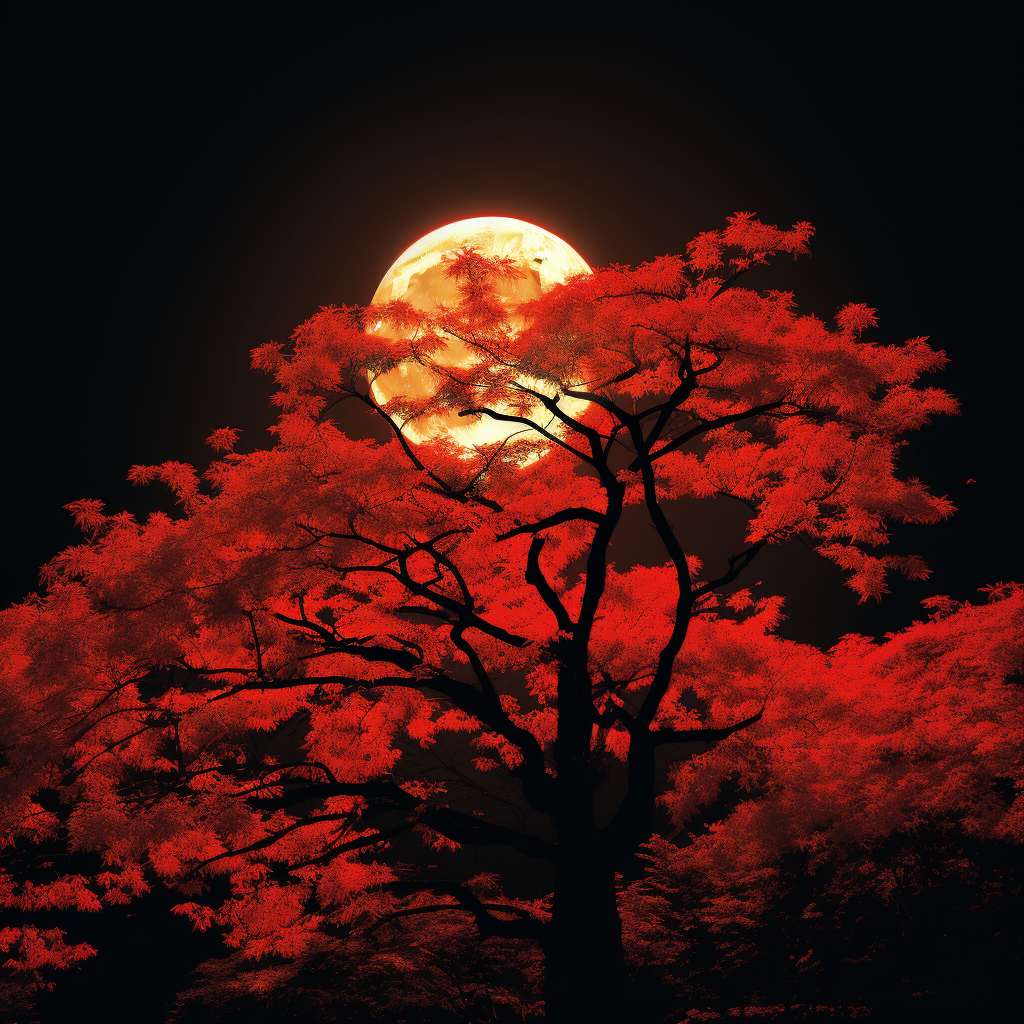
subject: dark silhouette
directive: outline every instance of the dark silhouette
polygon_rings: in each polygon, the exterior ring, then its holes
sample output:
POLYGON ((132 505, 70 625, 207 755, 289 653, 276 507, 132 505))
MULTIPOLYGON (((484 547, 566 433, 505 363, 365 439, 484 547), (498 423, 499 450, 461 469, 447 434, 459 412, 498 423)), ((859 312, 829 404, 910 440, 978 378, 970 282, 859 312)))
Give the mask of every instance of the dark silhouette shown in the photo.
MULTIPOLYGON (((828 653, 777 637, 782 600, 760 594, 751 568, 767 547, 802 542, 844 570, 862 601, 882 597, 888 572, 925 579, 928 568, 915 556, 884 554, 888 522, 938 522, 953 506, 896 470, 902 435, 957 407, 945 392, 918 384, 945 359, 919 338, 895 347, 870 341, 874 310, 848 304, 831 325, 798 313, 790 294, 745 288, 758 263, 808 251, 809 224, 782 231, 740 213, 672 257, 574 279, 527 305, 514 305, 497 285, 522 271, 467 248, 446 257, 462 302, 427 314, 398 301, 370 309, 327 307, 296 329, 289 345, 255 349, 254 366, 276 374, 280 415, 273 449, 236 456, 237 431, 215 430, 209 443, 224 454, 202 475, 181 462, 133 469, 135 481, 169 485, 181 510, 140 521, 86 499, 70 506, 87 539, 46 566, 47 591, 3 613, 3 817, 10 849, 5 904, 27 914, 128 902, 161 885, 181 895, 173 910, 239 950, 231 978, 209 971, 208 1000, 231 984, 262 993, 347 950, 353 992, 374 990, 377 1010, 469 998, 456 982, 440 993, 423 944, 468 944, 477 958, 522 948, 520 973, 472 996, 519 1018, 536 1012, 541 993, 549 1021, 607 1021, 657 1011, 651 992, 679 974, 695 921, 711 937, 747 925, 777 903, 798 916, 784 865, 831 872, 830 897, 849 904, 907 865, 883 846, 951 822, 994 844, 1018 834, 1019 801, 999 790, 1014 773, 1019 690, 1004 683, 1020 667, 1020 591, 1000 584, 980 608, 934 599, 929 619, 880 644, 850 636, 828 653), (413 446, 400 426, 450 413, 510 424, 508 438, 473 450, 443 437, 413 446), (411 361, 434 382, 429 391, 376 402, 367 382, 411 361), (704 563, 695 555, 702 503, 735 534, 735 544, 704 563), (445 850, 496 848, 502 876, 441 871, 445 850), (353 439, 331 417, 348 402, 389 425, 391 440, 353 439), (519 890, 507 851, 547 873, 551 898, 519 890), (636 533, 657 537, 658 553, 628 558, 636 533), (50 855, 56 843, 76 852, 75 871, 50 855), (445 356, 456 340, 473 355, 453 365, 445 356)), ((39 979, 92 953, 31 922, 3 933, 22 976, 39 979)), ((690 980, 675 995, 683 1009, 715 1001, 690 980)))

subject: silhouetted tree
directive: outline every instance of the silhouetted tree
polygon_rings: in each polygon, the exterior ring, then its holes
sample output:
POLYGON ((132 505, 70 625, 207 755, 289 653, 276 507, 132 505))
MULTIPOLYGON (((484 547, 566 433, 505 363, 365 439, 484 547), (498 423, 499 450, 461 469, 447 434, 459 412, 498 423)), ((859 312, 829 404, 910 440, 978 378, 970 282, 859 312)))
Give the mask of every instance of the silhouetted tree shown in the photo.
MULTIPOLYGON (((1019 802, 999 798, 998 779, 1019 781, 1017 692, 1002 681, 1019 666, 1020 593, 1004 587, 983 607, 950 609, 880 645, 852 637, 827 653, 774 636, 782 601, 737 588, 764 547, 799 539, 844 569, 860 599, 881 597, 889 570, 924 579, 921 559, 883 554, 888 521, 931 523, 953 507, 896 471, 901 436, 956 403, 918 380, 945 362, 922 338, 891 346, 863 339, 874 310, 849 304, 831 326, 797 311, 790 294, 739 288, 738 277, 775 254, 806 252, 810 226, 781 231, 740 214, 678 255, 575 279, 524 306, 504 285, 523 271, 468 248, 445 257, 462 301, 427 313, 397 301, 370 309, 326 307, 296 330, 289 345, 256 348, 253 365, 276 375, 280 412, 273 449, 235 455, 236 430, 217 430, 209 440, 224 453, 201 477, 184 463, 135 468, 134 479, 172 487, 181 515, 106 515, 97 500, 70 506, 87 538, 45 567, 46 593, 3 613, 3 815, 10 860, 3 899, 24 912, 129 901, 159 883, 183 894, 177 909, 203 930, 215 924, 253 969, 220 981, 259 994, 317 958, 337 964, 353 1004, 451 1006, 472 1017, 481 998, 519 1017, 535 1012, 542 955, 544 1005, 551 1021, 616 1020, 630 1003, 623 923, 634 968, 677 975, 695 921, 709 936, 758 917, 794 856, 817 868, 863 850, 869 867, 838 874, 837 888, 889 885, 877 848, 907 830, 954 818, 979 836, 1019 836, 1019 802), (388 855, 411 835, 433 848, 504 847, 552 872, 550 900, 506 898, 512 879, 449 877, 388 855), (693 556, 694 528, 684 499, 742 506, 746 532, 718 566, 693 556), (454 415, 508 423, 508 438, 468 449, 445 434, 418 446, 402 434, 405 423, 451 422, 454 415), (350 439, 330 416, 340 402, 358 403, 393 427, 389 442, 350 439), (102 857, 102 870, 66 872, 56 860, 23 871, 28 849, 60 841, 102 857), (614 563, 615 542, 639 528, 658 538, 657 565, 614 563), (379 403, 368 383, 410 364, 429 383, 379 403), (463 758, 443 777, 424 765, 431 747, 449 741, 463 758), (443 973, 439 944, 464 950, 472 986, 443 973), (523 946, 517 977, 496 977, 496 952, 523 946), (654 833, 659 800, 673 823, 675 842, 654 833), (659 772, 665 749, 684 756, 659 772)), ((55 930, 28 924, 3 930, 2 941, 29 976, 90 954, 55 930)))

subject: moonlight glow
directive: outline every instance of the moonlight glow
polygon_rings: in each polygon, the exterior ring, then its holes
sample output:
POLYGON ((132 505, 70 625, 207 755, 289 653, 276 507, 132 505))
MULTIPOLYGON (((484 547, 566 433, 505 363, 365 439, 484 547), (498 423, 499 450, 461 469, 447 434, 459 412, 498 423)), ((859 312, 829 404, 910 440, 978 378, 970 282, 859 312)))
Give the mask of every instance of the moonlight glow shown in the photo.
MULTIPOLYGON (((590 267, 570 245, 544 228, 516 219, 503 217, 479 217, 457 221, 430 232, 404 251, 384 276, 373 297, 374 305, 400 299, 421 310, 432 311, 440 304, 456 304, 460 298, 455 282, 445 277, 442 259, 446 253, 470 245, 488 257, 507 257, 515 260, 524 277, 500 283, 500 296, 510 307, 537 297, 574 275, 591 273, 590 267)), ((418 444, 446 435, 467 449, 498 442, 523 430, 522 426, 488 419, 466 420, 453 411, 407 421, 401 427, 407 439, 418 444)), ((373 397, 381 404, 397 395, 429 396, 439 388, 439 378, 413 359, 372 380, 373 397)), ((459 340, 451 338, 446 352, 434 357, 439 364, 455 367, 469 365, 478 357, 459 340)), ((554 383, 523 377, 521 383, 553 396, 558 390, 554 383)), ((559 405, 573 416, 579 413, 587 403, 562 397, 559 405)), ((534 417, 535 421, 547 425, 552 417, 542 408, 534 417)), ((387 331, 380 322, 372 330, 387 331)), ((495 411, 509 411, 498 405, 495 411)))

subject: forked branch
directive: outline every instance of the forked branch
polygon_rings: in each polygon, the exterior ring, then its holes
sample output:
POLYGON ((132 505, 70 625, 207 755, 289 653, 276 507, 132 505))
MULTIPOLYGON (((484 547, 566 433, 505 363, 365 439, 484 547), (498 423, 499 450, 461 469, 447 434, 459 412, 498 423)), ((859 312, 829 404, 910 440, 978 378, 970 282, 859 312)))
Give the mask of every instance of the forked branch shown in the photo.
POLYGON ((456 903, 422 905, 396 911, 380 919, 367 929, 367 934, 371 934, 387 923, 396 919, 428 913, 459 910, 472 914, 481 937, 525 938, 542 941, 545 924, 536 918, 526 909, 505 903, 484 902, 467 886, 445 880, 429 882, 398 882, 389 884, 387 888, 392 891, 432 892, 454 898, 456 903), (513 915, 517 920, 504 920, 495 916, 491 911, 513 915))
POLYGON ((656 730, 651 733, 652 742, 656 745, 661 745, 671 743, 706 742, 710 743, 719 742, 755 724, 761 719, 765 709, 763 706, 757 713, 733 725, 721 728, 702 728, 682 730, 656 730))

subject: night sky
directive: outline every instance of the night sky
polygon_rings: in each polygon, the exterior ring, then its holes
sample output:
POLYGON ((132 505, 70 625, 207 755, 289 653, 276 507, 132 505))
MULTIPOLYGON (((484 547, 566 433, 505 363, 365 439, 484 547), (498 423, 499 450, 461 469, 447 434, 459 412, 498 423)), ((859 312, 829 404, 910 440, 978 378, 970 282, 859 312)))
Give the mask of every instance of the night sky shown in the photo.
POLYGON ((175 459, 206 465, 211 427, 242 427, 242 451, 270 444, 272 382, 248 369, 248 349, 287 333, 322 304, 367 302, 388 265, 413 239, 448 220, 494 212, 540 223, 568 240, 591 264, 634 263, 682 249, 695 232, 720 226, 732 210, 753 210, 770 223, 814 222, 813 257, 750 275, 749 286, 793 289, 802 308, 827 318, 846 300, 879 308, 881 341, 926 334, 952 357, 950 369, 934 380, 962 399, 963 415, 913 434, 903 464, 962 509, 947 525, 896 530, 893 551, 923 553, 935 570, 928 583, 899 583, 882 607, 859 607, 831 570, 805 551, 774 552, 759 571, 767 589, 789 594, 787 635, 828 644, 849 630, 877 634, 909 623, 930 592, 972 599, 981 585, 1023 576, 1021 562, 1021 267, 1019 6, 973 4, 967 22, 928 10, 926 19, 895 20, 890 10, 855 5, 845 15, 732 13, 675 23, 606 21, 549 32, 509 11, 504 25, 375 20, 223 20, 68 12, 20 24, 9 43, 15 113, 8 123, 11 221, 6 388, 5 604, 36 588, 38 565, 76 539, 63 504, 85 496, 143 513, 170 501, 124 482, 129 465, 175 459))

